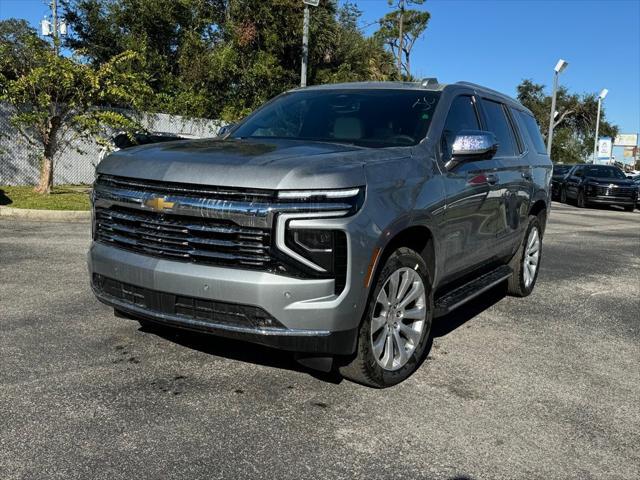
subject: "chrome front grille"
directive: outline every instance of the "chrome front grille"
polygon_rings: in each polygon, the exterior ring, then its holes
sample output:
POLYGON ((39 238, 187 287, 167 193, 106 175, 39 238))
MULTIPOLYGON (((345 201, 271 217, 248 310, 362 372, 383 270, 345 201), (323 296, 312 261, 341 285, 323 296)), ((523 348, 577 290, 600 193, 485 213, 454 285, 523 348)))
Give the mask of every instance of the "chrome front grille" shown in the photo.
POLYGON ((103 208, 96 206, 95 215, 96 240, 139 253, 165 258, 203 263, 261 268, 268 268, 271 263, 271 232, 267 229, 242 227, 228 221, 172 215, 120 207, 103 208))
POLYGON ((254 189, 215 187, 193 184, 184 184, 151 180, 146 180, 106 175, 101 175, 98 181, 100 187, 118 191, 130 191, 142 194, 176 195, 200 199, 211 199, 233 201, 266 202, 276 202, 276 192, 268 189, 254 189))
POLYGON ((326 275, 315 272, 278 249, 275 237, 281 213, 332 217, 346 215, 356 207, 344 198, 317 200, 280 198, 275 190, 212 186, 120 177, 100 174, 94 185, 92 197, 94 216, 93 233, 95 241, 149 256, 203 264, 257 269, 304 278, 326 275))
POLYGON ((627 197, 632 197, 636 192, 636 187, 624 187, 612 186, 614 187, 606 186, 599 185, 595 187, 597 196, 604 196, 627 197))

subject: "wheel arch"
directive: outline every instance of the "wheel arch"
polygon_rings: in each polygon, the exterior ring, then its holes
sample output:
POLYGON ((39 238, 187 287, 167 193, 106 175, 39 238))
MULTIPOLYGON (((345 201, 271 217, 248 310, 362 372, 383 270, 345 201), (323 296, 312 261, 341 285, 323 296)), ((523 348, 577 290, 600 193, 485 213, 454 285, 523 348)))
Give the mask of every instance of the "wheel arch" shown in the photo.
POLYGON ((426 264, 430 280, 434 285, 436 272, 436 261, 434 237, 432 230, 428 227, 424 225, 412 225, 400 230, 383 245, 372 276, 371 285, 374 285, 380 271, 389 256, 396 250, 402 247, 406 247, 415 251, 422 257, 426 264))
POLYGON ((543 232, 546 228, 546 224, 548 213, 547 202, 543 199, 537 199, 531 206, 529 210, 529 215, 532 215, 540 217, 543 213, 541 220, 541 225, 543 232))

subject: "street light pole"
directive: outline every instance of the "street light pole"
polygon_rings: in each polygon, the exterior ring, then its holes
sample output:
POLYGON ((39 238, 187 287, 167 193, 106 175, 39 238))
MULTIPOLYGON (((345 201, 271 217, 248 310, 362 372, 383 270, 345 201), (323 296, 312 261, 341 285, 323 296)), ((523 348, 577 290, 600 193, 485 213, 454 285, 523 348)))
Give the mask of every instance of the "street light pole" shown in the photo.
POLYGON ((558 85, 558 78, 560 73, 567 67, 568 63, 564 60, 560 59, 557 63, 554 69, 553 89, 552 94, 552 100, 550 117, 550 121, 548 133, 547 144, 547 153, 550 157, 551 152, 553 133, 555 120, 556 108, 556 101, 558 85))
POLYGON ((307 68, 308 58, 309 24, 310 13, 309 10, 309 5, 305 2, 304 9, 303 32, 302 54, 301 75, 301 87, 306 87, 307 83, 307 68))
POLYGON ((598 144, 599 126, 600 120, 601 104, 602 100, 607 96, 608 91, 605 87, 600 93, 598 99, 598 106, 596 124, 595 137, 594 142, 593 163, 596 163, 597 157, 597 148, 598 144))

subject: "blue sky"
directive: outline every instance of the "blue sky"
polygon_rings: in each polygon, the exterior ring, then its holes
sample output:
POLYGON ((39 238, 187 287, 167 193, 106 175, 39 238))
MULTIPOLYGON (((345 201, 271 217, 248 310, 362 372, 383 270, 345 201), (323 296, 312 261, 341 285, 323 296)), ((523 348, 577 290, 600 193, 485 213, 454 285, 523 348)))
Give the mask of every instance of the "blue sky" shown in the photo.
MULTIPOLYGON (((607 118, 620 126, 622 133, 640 133, 640 0, 427 0, 424 5, 413 8, 425 9, 431 13, 431 20, 423 37, 415 46, 412 55, 412 67, 414 75, 427 77, 434 76, 446 83, 464 80, 484 85, 514 96, 516 86, 525 78, 547 85, 550 91, 554 67, 559 57, 567 60, 570 64, 560 77, 560 82, 574 92, 597 92, 608 87, 609 93, 604 102, 607 118)), ((371 23, 388 11, 387 0, 359 0, 355 2, 363 12, 362 26, 371 23)), ((620 159, 622 149, 616 149, 615 154, 620 159)), ((376 29, 374 25, 368 28, 371 33, 376 29)))
MULTIPOLYGON (((574 92, 597 92, 608 87, 609 93, 604 103, 608 119, 618 124, 624 133, 640 133, 640 0, 428 0, 420 8, 431 12, 431 21, 423 38, 416 44, 412 56, 412 68, 417 76, 435 76, 445 83, 463 80, 479 83, 514 96, 515 87, 525 77, 546 85, 551 85, 553 68, 560 57, 570 63, 561 76, 561 83, 574 92)), ((40 0, 0 0, 0 18, 16 17, 25 18, 35 25, 48 11, 47 2, 40 0)), ((387 0, 354 0, 363 12, 362 26, 370 25, 365 31, 372 34, 376 27, 373 23, 388 11, 387 0)))

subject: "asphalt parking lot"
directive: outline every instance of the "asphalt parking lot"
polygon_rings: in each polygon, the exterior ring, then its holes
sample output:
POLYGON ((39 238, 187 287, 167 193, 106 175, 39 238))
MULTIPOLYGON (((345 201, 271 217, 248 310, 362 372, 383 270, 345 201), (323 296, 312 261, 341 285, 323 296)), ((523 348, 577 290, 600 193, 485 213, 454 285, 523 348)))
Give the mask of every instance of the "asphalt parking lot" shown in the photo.
POLYGON ((503 296, 501 288, 436 323, 433 347, 421 369, 404 384, 382 391, 365 388, 333 376, 323 376, 298 367, 290 355, 248 344, 182 333, 142 330, 136 322, 115 318, 111 310, 95 301, 88 286, 85 257, 89 241, 89 225, 0 220, 0 479, 263 478, 293 479, 356 478, 451 479, 578 478, 639 478, 640 451, 640 214, 606 209, 585 209, 555 203, 545 239, 541 273, 535 293, 523 300, 503 296))

